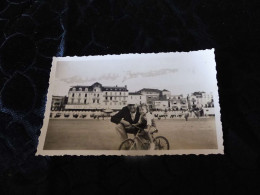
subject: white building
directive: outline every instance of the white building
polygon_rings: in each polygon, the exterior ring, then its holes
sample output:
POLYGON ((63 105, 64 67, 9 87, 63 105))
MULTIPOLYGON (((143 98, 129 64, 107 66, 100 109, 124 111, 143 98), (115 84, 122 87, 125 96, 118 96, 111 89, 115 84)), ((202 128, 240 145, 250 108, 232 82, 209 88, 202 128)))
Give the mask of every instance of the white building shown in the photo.
POLYGON ((163 111, 167 109, 168 111, 169 107, 169 101, 167 100, 161 100, 159 101, 153 101, 153 109, 158 110, 159 110, 163 111))
POLYGON ((189 100, 191 105, 196 105, 198 107, 214 107, 213 97, 212 93, 199 92, 195 92, 191 94, 190 93, 189 100))
POLYGON ((106 109, 119 110, 123 107, 127 105, 127 101, 128 93, 127 86, 122 87, 114 86, 103 86, 99 83, 97 82, 90 86, 73 86, 69 89, 68 96, 68 103, 65 107, 66 110, 101 110, 106 109))
POLYGON ((147 103, 146 98, 146 96, 141 94, 140 92, 129 92, 128 95, 128 100, 132 100, 130 101, 133 102, 138 105, 141 104, 145 104, 147 103))
POLYGON ((171 92, 165 89, 163 89, 162 92, 162 97, 163 95, 166 99, 170 99, 171 96, 171 92))
POLYGON ((184 97, 182 96, 184 95, 172 95, 169 100, 170 104, 170 109, 173 110, 187 110, 188 108, 188 102, 186 98, 184 97))
POLYGON ((152 108, 153 106, 153 102, 155 101, 159 101, 161 96, 162 95, 161 90, 148 88, 144 88, 140 90, 137 92, 145 96, 146 98, 146 103, 148 104, 149 108, 152 108))

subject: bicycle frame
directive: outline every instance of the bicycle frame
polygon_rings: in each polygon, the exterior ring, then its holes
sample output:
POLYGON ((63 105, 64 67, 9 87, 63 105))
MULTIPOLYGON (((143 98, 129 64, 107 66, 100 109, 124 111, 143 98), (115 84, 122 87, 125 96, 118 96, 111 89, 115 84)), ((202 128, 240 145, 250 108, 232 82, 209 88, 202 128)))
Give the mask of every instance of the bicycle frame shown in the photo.
MULTIPOLYGON (((146 143, 140 138, 140 134, 142 130, 143 131, 145 130, 138 127, 137 128, 139 129, 137 133, 135 135, 133 139, 134 140, 134 144, 131 146, 130 150, 133 149, 134 146, 136 146, 136 149, 139 144, 140 142, 140 146, 146 143)), ((149 145, 150 145, 150 140, 149 139, 145 139, 149 145)), ((152 133, 152 135, 153 140, 154 138, 152 133)))

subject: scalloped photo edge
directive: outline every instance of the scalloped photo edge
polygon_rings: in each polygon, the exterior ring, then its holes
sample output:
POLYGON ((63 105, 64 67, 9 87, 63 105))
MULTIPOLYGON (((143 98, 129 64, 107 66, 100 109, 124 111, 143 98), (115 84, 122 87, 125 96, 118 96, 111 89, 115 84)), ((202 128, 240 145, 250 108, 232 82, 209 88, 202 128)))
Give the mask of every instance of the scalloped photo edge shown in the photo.
POLYGON ((186 52, 152 53, 130 54, 95 56, 54 57, 50 74, 48 91, 43 124, 36 155, 50 156, 71 155, 84 156, 95 155, 137 156, 154 155, 193 155, 224 154, 223 136, 219 100, 214 49, 186 52), (156 139, 158 135, 165 137, 168 142, 169 147, 156 139), (124 149, 119 150, 123 142, 127 138, 131 139, 124 149), (128 129, 134 129, 134 135, 128 129))

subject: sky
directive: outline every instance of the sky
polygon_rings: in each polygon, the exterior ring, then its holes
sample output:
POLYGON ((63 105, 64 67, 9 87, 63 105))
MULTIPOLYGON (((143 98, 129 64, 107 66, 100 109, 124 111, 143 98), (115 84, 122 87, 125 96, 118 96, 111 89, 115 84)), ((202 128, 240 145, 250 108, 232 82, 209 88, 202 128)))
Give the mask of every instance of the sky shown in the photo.
POLYGON ((104 86, 123 86, 127 85, 128 90, 131 92, 137 91, 143 88, 154 88, 162 90, 166 89, 177 95, 181 94, 186 95, 196 91, 200 91, 211 92, 217 90, 216 69, 214 50, 204 50, 188 52, 149 54, 128 54, 114 55, 98 56, 80 57, 74 58, 70 57, 64 58, 57 58, 58 61, 56 67, 54 87, 53 95, 68 95, 68 91, 71 86, 80 85, 91 85, 96 82, 100 83, 104 86))

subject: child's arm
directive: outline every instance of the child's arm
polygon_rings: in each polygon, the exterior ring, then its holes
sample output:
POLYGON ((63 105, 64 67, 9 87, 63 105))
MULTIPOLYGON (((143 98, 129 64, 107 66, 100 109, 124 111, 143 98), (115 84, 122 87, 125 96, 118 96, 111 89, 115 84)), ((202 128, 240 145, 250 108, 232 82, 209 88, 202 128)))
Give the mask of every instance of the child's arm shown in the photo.
POLYGON ((146 115, 147 121, 147 130, 150 134, 151 127, 153 126, 153 117, 150 113, 146 115))

